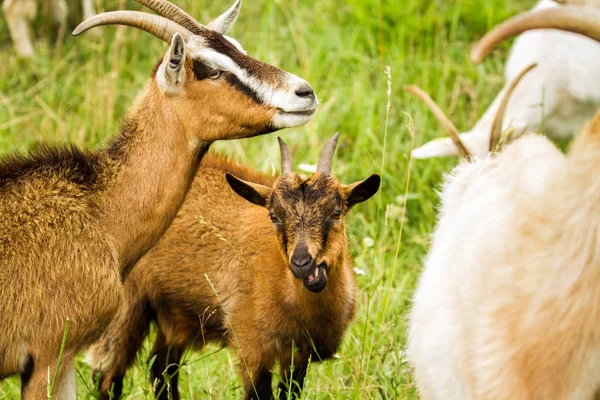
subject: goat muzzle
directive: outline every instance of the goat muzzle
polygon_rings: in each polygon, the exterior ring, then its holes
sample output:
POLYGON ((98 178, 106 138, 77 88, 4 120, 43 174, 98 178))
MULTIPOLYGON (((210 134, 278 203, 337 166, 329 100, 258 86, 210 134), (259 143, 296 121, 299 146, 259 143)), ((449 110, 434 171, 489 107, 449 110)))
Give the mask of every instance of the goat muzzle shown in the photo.
POLYGON ((304 286, 309 290, 315 293, 319 293, 324 289, 327 283, 327 274, 328 268, 327 264, 323 262, 322 264, 316 265, 313 271, 307 278, 303 279, 304 286))

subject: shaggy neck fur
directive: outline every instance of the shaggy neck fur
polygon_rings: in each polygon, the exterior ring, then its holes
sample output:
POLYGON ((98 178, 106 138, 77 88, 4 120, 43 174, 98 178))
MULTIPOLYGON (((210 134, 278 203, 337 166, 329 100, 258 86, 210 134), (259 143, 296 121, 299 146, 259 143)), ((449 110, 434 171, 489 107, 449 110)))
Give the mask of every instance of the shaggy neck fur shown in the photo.
POLYGON ((123 123, 121 134, 109 147, 105 153, 114 172, 104 194, 106 211, 102 223, 112 241, 124 277, 137 261, 160 237, 167 229, 182 203, 198 168, 200 161, 210 145, 210 141, 198 143, 184 128, 182 123, 172 108, 169 98, 159 94, 158 88, 150 88, 140 97, 123 123))

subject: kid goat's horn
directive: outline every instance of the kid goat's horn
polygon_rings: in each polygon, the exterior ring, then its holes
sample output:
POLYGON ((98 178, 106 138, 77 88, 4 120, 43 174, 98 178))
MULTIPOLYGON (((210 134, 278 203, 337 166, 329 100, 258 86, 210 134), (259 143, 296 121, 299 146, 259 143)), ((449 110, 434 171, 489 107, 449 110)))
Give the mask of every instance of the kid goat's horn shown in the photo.
POLYGON ((278 136, 279 147, 280 145, 281 165, 281 174, 283 175, 293 173, 293 168, 292 159, 288 148, 285 142, 278 136))
POLYGON ((331 168, 332 160, 337 144, 339 136, 339 132, 333 135, 326 143, 322 151, 317 167, 317 172, 320 172, 321 174, 328 175, 331 173, 331 168))

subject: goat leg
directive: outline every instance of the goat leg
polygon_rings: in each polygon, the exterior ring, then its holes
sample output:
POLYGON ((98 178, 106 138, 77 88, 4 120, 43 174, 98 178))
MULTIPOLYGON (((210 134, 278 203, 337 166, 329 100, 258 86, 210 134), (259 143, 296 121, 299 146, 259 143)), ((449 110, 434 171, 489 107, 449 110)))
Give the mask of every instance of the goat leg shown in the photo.
POLYGON ((47 363, 40 360, 32 361, 30 367, 21 377, 22 382, 21 397, 24 400, 33 400, 49 398, 48 393, 48 372, 52 378, 58 366, 59 369, 57 379, 53 388, 52 394, 52 398, 63 400, 75 400, 76 396, 74 356, 72 352, 68 352, 62 356, 61 365, 57 365, 58 357, 53 357, 54 361, 47 363))
POLYGON ((180 396, 178 390, 179 364, 185 349, 178 346, 171 346, 166 343, 166 339, 163 333, 159 331, 149 358, 156 357, 152 366, 152 378, 156 399, 161 400, 179 400, 180 396))
POLYGON ((252 374, 252 379, 246 374, 244 372, 244 378, 246 394, 245 400, 269 400, 273 399, 272 382, 272 372, 268 369, 263 367, 258 370, 256 374, 252 374))

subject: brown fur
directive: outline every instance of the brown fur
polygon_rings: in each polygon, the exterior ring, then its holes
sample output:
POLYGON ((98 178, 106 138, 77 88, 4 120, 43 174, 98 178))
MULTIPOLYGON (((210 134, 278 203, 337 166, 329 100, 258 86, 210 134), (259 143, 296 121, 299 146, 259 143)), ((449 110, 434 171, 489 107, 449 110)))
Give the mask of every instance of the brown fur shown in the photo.
MULTIPOLYGON (((148 331, 150 321, 154 320, 159 328, 151 357, 156 356, 152 376, 159 380, 158 391, 162 390, 160 398, 169 398, 162 382, 163 372, 174 373, 181 356, 192 343, 195 348, 202 348, 206 342, 221 342, 237 348, 247 398, 272 398, 271 370, 279 360, 282 376, 290 378, 292 347, 299 348, 294 360, 295 374, 292 378, 302 385, 309 357, 316 361, 329 358, 334 354, 353 315, 355 287, 345 232, 344 215, 352 205, 348 189, 356 186, 342 186, 334 178, 317 173, 305 182, 292 173, 275 180, 214 156, 207 156, 177 217, 165 235, 137 264, 125 284, 126 300, 101 340, 92 347, 89 356, 93 368, 102 370, 101 388, 105 397, 113 384, 115 394, 120 393, 123 377, 148 331), (307 242, 317 263, 328 261, 327 284, 322 292, 314 293, 305 288, 302 280, 294 278, 288 261, 300 236, 307 242), (233 192, 226 182, 226 172, 271 189, 273 193, 265 208, 251 204, 233 192), (325 244, 321 228, 331 217, 331 207, 342 208, 342 215, 331 225, 325 244), (273 224, 268 217, 274 207, 282 224, 273 224), (283 246, 283 236, 287 236, 287 246, 283 246), (298 226, 299 219, 307 223, 298 226)), ((168 388, 173 399, 178 399, 176 375, 168 388)), ((293 385, 296 394, 301 390, 293 385)))
POLYGON ((155 77, 151 80, 123 122, 122 131, 107 149, 95 152, 45 148, 28 156, 9 156, 0 161, 0 337, 0 378, 21 373, 23 399, 37 399, 47 397, 47 373, 55 370, 66 320, 70 319, 69 336, 54 398, 69 399, 75 397, 73 359, 77 351, 96 341, 117 310, 122 298, 122 279, 143 254, 153 245, 170 225, 184 199, 210 141, 253 136, 272 131, 271 122, 275 109, 256 102, 223 78, 196 80, 192 70, 193 62, 188 52, 182 86, 177 94, 163 94, 155 77))

